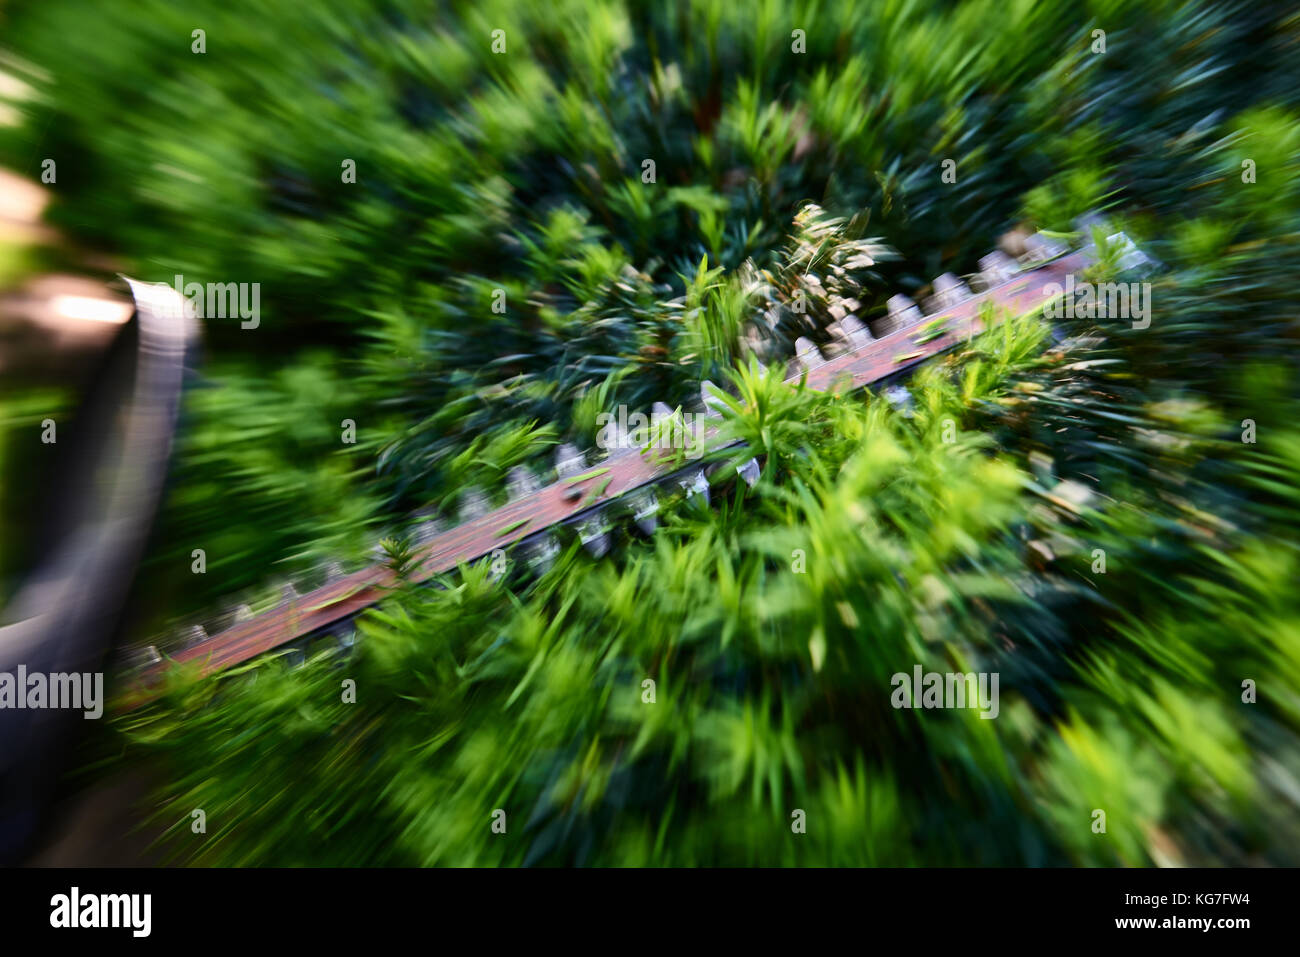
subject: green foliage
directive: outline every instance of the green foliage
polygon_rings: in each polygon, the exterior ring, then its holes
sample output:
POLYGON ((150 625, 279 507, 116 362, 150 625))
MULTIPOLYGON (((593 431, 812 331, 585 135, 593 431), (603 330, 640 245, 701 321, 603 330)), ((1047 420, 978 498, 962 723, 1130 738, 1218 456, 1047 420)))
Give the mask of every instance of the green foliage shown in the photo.
POLYGON ((1295 596, 1300 406, 1294 355, 1300 262, 1300 131, 1289 69, 1300 23, 1263 5, 1213 3, 837 2, 488 2, 447 11, 421 0, 169 4, 14 3, 5 39, 48 76, 20 128, 0 130, 5 156, 62 155, 55 220, 81 238, 116 248, 143 279, 262 282, 264 318, 257 334, 209 321, 210 359, 188 401, 172 492, 151 563, 158 621, 327 557, 362 558, 378 532, 430 503, 450 510, 468 486, 497 489, 510 466, 545 459, 556 442, 592 443, 599 412, 683 400, 706 378, 725 384, 712 508, 665 495, 654 537, 624 540, 601 562, 571 546, 538 578, 467 567, 427 589, 403 587, 364 617, 353 656, 314 655, 298 669, 274 657, 212 682, 178 674, 165 700, 117 722, 129 756, 159 757, 171 773, 157 804, 184 860, 221 864, 1300 864, 1300 607, 1295 596), (828 339, 827 327, 849 313, 868 318, 945 270, 965 275, 1010 225, 1072 230, 1078 215, 1104 207, 1167 268, 1153 278, 1150 328, 1109 320, 1047 324, 1036 316, 988 316, 989 332, 920 370, 899 394, 824 395, 790 384, 750 348, 828 339), (1001 715, 890 708, 890 678, 913 668, 1001 674, 1001 715), (195 584, 185 555, 206 547, 210 575, 195 584), (206 809, 211 830, 199 843, 187 828, 191 808, 206 809), (752 456, 763 466, 753 489, 730 476, 752 456), (187 52, 194 23, 207 24, 209 53, 187 52), (509 55, 491 53, 490 30, 506 25, 509 55), (356 446, 338 439, 343 418, 357 422, 356 446), (1090 50, 1096 25, 1107 28, 1107 54, 1090 50), (493 810, 507 811, 507 834, 491 832, 493 810), (343 159, 356 160, 357 182, 340 182, 343 159))

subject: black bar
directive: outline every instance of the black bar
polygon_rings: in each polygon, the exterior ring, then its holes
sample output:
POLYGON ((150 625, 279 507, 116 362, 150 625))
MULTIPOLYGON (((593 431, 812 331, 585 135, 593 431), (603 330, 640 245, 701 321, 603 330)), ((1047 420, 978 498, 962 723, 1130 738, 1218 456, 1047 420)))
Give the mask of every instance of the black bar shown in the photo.
POLYGON ((373 870, 33 869, 5 872, 0 916, 7 944, 40 939, 137 945, 145 940, 209 948, 283 943, 335 946, 352 939, 389 947, 420 940, 437 949, 496 945, 503 935, 521 934, 535 948, 560 945, 631 946, 704 939, 718 932, 731 950, 742 939, 789 931, 806 943, 911 941, 916 952, 975 945, 982 949, 1020 943, 1059 944, 1098 939, 1184 946, 1190 940, 1212 941, 1216 948, 1240 946, 1261 933, 1274 940, 1294 929, 1294 872, 1284 870, 969 869, 781 870, 578 870, 564 874, 482 870, 373 870), (150 894, 148 937, 135 937, 132 928, 51 927, 51 919, 75 886, 86 917, 101 904, 86 905, 87 895, 150 894), (1151 926, 1120 926, 1132 920, 1154 922, 1151 926))

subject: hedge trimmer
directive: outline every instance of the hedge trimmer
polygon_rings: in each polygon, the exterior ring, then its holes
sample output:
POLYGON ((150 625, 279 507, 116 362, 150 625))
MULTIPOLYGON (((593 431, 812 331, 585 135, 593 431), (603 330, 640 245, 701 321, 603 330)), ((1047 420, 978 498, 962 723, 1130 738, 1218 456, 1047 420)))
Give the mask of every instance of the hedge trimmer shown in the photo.
MULTIPOLYGON (((258 612, 239 604, 208 623, 185 628, 185 646, 164 656, 152 645, 132 650, 135 678, 121 704, 130 708, 152 697, 165 669, 185 664, 211 676, 277 649, 300 655, 323 644, 346 651, 355 641, 354 620, 361 612, 383 600, 400 580, 419 584, 467 563, 490 561, 503 567, 509 553, 524 558, 530 566, 544 565, 559 550, 554 537, 560 529, 571 528, 586 548, 598 556, 609 548, 612 515, 623 512, 645 535, 655 531, 659 491, 666 488, 709 499, 710 476, 717 467, 679 455, 650 454, 611 423, 606 457, 595 463, 573 445, 560 445, 555 458, 555 480, 542 486, 531 471, 517 466, 509 472, 506 505, 491 510, 482 494, 471 495, 458 524, 448 529, 427 521, 396 563, 389 541, 388 559, 348 574, 336 565, 327 570, 325 584, 303 591, 286 584, 277 603, 258 612)), ((1084 244, 1072 252, 1061 235, 1039 233, 1003 241, 1004 248, 981 259, 979 271, 966 282, 949 273, 936 279, 921 307, 902 295, 889 298, 885 314, 863 320, 851 313, 838 314, 828 328, 829 342, 821 347, 805 336, 795 337, 792 356, 764 356, 769 361, 787 361, 787 380, 816 390, 855 389, 901 377, 925 361, 969 339, 1001 313, 1024 314, 1044 306, 1097 259, 1096 246, 1083 229, 1084 244)), ((693 414, 702 419, 705 444, 716 438, 725 399, 719 388, 705 381, 693 414)), ((659 403, 649 420, 664 425, 680 419, 681 410, 659 403)), ((751 485, 758 479, 759 463, 750 459, 736 473, 751 485)), ((1129 256, 1139 256, 1121 233, 1115 235, 1129 256)))

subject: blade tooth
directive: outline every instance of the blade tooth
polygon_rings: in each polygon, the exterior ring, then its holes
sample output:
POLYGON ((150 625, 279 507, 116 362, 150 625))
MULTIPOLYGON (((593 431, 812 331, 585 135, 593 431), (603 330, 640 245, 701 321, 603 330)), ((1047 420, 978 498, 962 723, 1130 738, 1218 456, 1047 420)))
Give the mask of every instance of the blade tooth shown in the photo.
POLYGON ((925 311, 928 315, 954 308, 970 298, 972 294, 968 286, 953 273, 945 273, 935 278, 932 284, 934 292, 925 302, 925 311))
POLYGON ((182 649, 188 649, 193 648, 209 640, 208 632, 200 625, 188 625, 180 631, 178 638, 178 642, 182 649))
POLYGON ((887 305, 887 316, 877 320, 877 328, 873 330, 878 338, 882 338, 908 326, 920 322, 923 318, 921 311, 911 299, 905 295, 898 294, 889 298, 887 305))
POLYGON ((674 414, 674 409, 662 401, 655 401, 652 406, 652 422, 656 416, 661 419, 670 417, 674 414))
POLYGON ((579 539, 588 552, 597 558, 603 557, 609 550, 611 543, 611 526, 606 516, 604 509, 600 509, 590 516, 578 522, 576 526, 579 539))
POLYGON ((647 489, 636 494, 631 500, 634 508, 633 518, 635 523, 646 536, 652 535, 657 527, 657 513, 659 509, 659 503, 656 495, 652 489, 647 489))
POLYGON ((980 271, 978 275, 978 281, 983 290, 987 291, 1011 279, 1017 271, 1017 266, 1014 260, 1005 253, 999 250, 995 250, 979 260, 980 271))
POLYGON ((1039 231, 1025 238, 1025 252, 1020 262, 1032 265, 1048 261, 1065 253, 1068 249, 1064 244, 1050 237, 1045 236, 1039 231))
POLYGON ((463 491, 461 495, 459 512, 461 524, 463 524, 477 520, 488 514, 491 509, 491 503, 486 493, 480 487, 472 486, 463 491))
POLYGON ((555 470, 560 480, 581 474, 585 471, 587 466, 586 459, 582 452, 573 445, 566 442, 557 448, 555 456, 555 470))
POLYGON ((338 650, 345 654, 350 654, 357 641, 357 631, 354 617, 349 617, 331 626, 327 633, 332 637, 338 650))
POLYGON ((447 530, 447 524, 437 513, 430 509, 426 509, 414 513, 415 523, 412 530, 411 537, 414 544, 418 546, 426 545, 447 530))
POLYGON ((856 351, 868 345, 875 338, 869 330, 854 314, 848 314, 838 324, 844 339, 850 351, 856 351))
POLYGON ((906 388, 900 385, 895 385, 885 390, 883 394, 893 407, 897 409, 906 417, 911 417, 914 401, 911 392, 906 388))
MULTIPOLYGON (((562 483, 567 479, 578 476, 587 471, 587 464, 586 457, 576 446, 566 443, 557 448, 555 456, 555 469, 558 481, 562 483)), ((574 483, 564 488, 563 497, 565 501, 573 501, 580 497, 583 493, 582 483, 574 483)))
POLYGON ((233 605, 229 605, 208 623, 209 634, 218 634, 234 626, 254 618, 254 613, 246 602, 233 605))
POLYGON ((1117 247, 1119 256, 1118 264, 1120 271, 1139 270, 1156 266, 1155 260, 1140 250, 1126 233, 1117 229, 1108 221, 1096 214, 1086 214, 1077 221, 1076 227, 1083 232, 1084 240, 1081 249, 1085 251, 1095 251, 1096 244, 1092 234, 1092 227, 1099 227, 1106 236, 1108 245, 1117 247))
POLYGON ((118 659, 126 670, 136 671, 149 669, 162 663, 163 659, 159 652, 156 644, 134 644, 123 647, 118 655, 118 659))
POLYGON ((838 322, 831 322, 825 327, 827 333, 830 337, 830 341, 822 345, 821 350, 824 356, 829 359, 838 357, 848 351, 847 336, 838 322))
POLYGON ((810 371, 824 364, 826 360, 812 341, 805 337, 797 337, 795 344, 797 359, 802 366, 810 371))
POLYGON ((535 573, 542 574, 552 566, 561 549, 559 542, 554 535, 548 533, 531 539, 516 546, 520 551, 526 562, 535 573))
POLYGON ((1157 260, 1140 250, 1130 238, 1124 232, 1119 232, 1109 237, 1110 241, 1121 243, 1121 251, 1119 267, 1122 271, 1132 270, 1145 270, 1158 268, 1159 264, 1157 260))
POLYGON ((702 468, 690 476, 679 480, 681 487, 686 490, 688 500, 698 494, 702 496, 706 505, 710 503, 709 492, 709 483, 702 468))
POLYGON ((1111 230, 1108 223, 1104 216, 1094 210, 1080 215, 1074 222, 1075 229, 1082 233, 1082 243, 1085 248, 1095 245, 1092 235, 1093 227, 1103 229, 1108 235, 1111 230))
POLYGON ((582 539, 583 545, 593 557, 600 558, 607 554, 611 545, 609 531, 602 531, 584 535, 582 539))
POLYGON ((336 561, 332 561, 326 564, 324 571, 326 583, 333 583, 346 577, 347 573, 341 562, 336 561))
POLYGON ((917 306, 912 299, 905 295, 897 294, 889 299, 887 303, 891 314, 904 318, 910 316, 917 310, 917 306))
POLYGON ((752 458, 738 469, 738 473, 751 489, 755 486, 761 474, 761 470, 756 459, 752 458))
POLYGON ((294 585, 290 582, 285 582, 280 587, 280 595, 279 602, 281 605, 290 604, 299 600, 300 596, 294 585))
POLYGON ((137 645, 127 652, 127 662, 134 668, 149 668, 162 663, 162 656, 159 652, 159 645, 137 645))
POLYGON ((412 543, 417 546, 427 545, 445 530, 440 522, 432 521, 424 521, 416 524, 413 529, 411 537, 412 543))
POLYGON ((540 484, 530 469, 522 465, 512 467, 508 472, 506 485, 508 501, 518 501, 534 494, 540 490, 540 484))

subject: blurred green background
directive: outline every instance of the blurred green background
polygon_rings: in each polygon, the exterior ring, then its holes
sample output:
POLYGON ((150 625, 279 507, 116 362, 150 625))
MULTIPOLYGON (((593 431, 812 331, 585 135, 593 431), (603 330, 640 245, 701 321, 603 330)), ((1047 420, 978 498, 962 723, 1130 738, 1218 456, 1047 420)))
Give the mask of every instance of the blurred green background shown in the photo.
MULTIPOLYGON (((209 320, 204 362, 188 395, 167 503, 136 597, 136 639, 332 559, 355 562, 421 507, 451 514, 471 486, 501 498, 506 468, 546 464, 557 441, 593 445, 596 410, 682 401, 712 378, 746 401, 726 427, 766 458, 759 485, 722 484, 713 509, 667 500, 652 540, 627 538, 599 562, 573 546, 540 578, 466 570, 433 589, 403 589, 363 619, 355 657, 263 662, 219 681, 179 680, 167 699, 105 731, 106 769, 147 761, 166 770, 151 806, 178 860, 211 864, 576 864, 1093 865, 1300 864, 1300 603, 1297 597, 1300 431, 1296 368, 1300 134, 1295 67, 1300 15, 1268 4, 1216 2, 543 3, 322 0, 314 3, 43 0, 4 6, 1 70, 21 87, 0 130, 0 163, 29 179, 57 157, 47 222, 145 280, 261 283, 261 326, 209 320), (1014 317, 907 382, 912 402, 807 394, 744 362, 744 330, 803 287, 818 318, 852 296, 866 317, 946 271, 968 274, 1008 228, 1070 229, 1080 213, 1105 209, 1157 261, 1151 326, 1073 320, 1062 345, 1040 317, 1014 317), (1000 673, 1001 715, 891 709, 890 676, 913 668, 1000 673), (821 287, 806 284, 825 255, 865 236, 897 253, 821 287), (206 549, 207 575, 191 575, 191 549, 206 549), (356 420, 358 444, 339 443, 342 419, 356 420), (191 809, 207 811, 208 834, 190 832, 191 809), (340 701, 341 678, 357 681, 357 703, 340 701), (493 810, 508 812, 507 834, 491 832, 493 810)), ((5 391, 0 427, 30 428, 30 393, 5 391)), ((0 260, 7 282, 32 271, 15 256, 0 260)))

